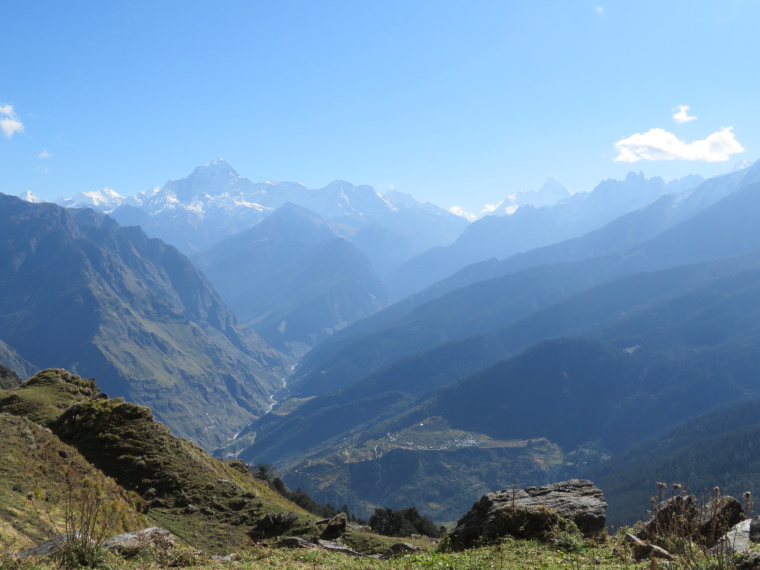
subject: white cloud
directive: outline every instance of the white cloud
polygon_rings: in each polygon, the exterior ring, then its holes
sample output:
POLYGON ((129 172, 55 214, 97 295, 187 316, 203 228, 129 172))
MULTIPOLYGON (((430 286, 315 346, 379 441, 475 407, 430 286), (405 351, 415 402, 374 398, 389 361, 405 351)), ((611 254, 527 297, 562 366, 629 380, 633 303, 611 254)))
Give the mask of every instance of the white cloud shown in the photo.
POLYGON ((690 110, 690 106, 686 105, 678 105, 678 111, 672 116, 676 123, 680 124, 695 120, 697 117, 688 115, 688 111, 690 110))
POLYGON ((463 207, 457 206, 451 206, 448 211, 453 214, 464 218, 470 221, 474 221, 478 217, 470 212, 466 211, 463 207))
POLYGON ((675 135, 660 128, 651 129, 645 133, 638 133, 614 143, 619 152, 614 162, 627 162, 632 163, 641 160, 670 160, 679 159, 695 161, 716 162, 728 160, 730 155, 741 152, 745 150, 735 138, 731 127, 725 127, 704 139, 689 143, 679 140, 675 135))
POLYGON ((594 8, 597 13, 600 14, 604 13, 604 8, 600 6, 597 6, 594 8))
POLYGON ((48 152, 49 151, 43 149, 38 155, 38 158, 42 159, 46 159, 51 157, 52 155, 52 153, 48 152))
POLYGON ((9 138, 17 132, 21 132, 24 128, 23 124, 19 121, 17 116, 13 109, 13 105, 4 104, 0 104, 0 129, 5 137, 9 138))

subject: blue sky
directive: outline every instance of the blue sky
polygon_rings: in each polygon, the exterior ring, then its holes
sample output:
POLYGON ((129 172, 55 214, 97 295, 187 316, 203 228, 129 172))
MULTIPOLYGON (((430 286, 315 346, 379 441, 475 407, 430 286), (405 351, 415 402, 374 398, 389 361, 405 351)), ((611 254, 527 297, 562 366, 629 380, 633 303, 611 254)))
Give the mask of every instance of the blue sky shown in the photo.
POLYGON ((684 1, 469 0, 225 1, 10 1, 4 5, 0 52, 0 191, 14 195, 29 189, 46 200, 108 186, 125 196, 187 175, 195 167, 220 155, 251 180, 294 180, 318 188, 337 178, 400 190, 447 208, 456 205, 475 211, 516 191, 539 186, 552 175, 574 191, 589 190, 604 178, 622 178, 630 169, 670 179, 692 173, 710 176, 728 171, 741 159, 756 160, 760 154, 760 75, 758 71, 760 0, 684 1))

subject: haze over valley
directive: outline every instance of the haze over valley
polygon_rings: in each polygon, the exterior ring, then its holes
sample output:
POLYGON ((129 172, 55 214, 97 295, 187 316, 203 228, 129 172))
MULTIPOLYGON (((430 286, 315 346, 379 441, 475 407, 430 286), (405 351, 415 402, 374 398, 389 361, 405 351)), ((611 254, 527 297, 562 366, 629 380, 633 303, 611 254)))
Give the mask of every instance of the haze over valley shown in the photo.
MULTIPOLYGON (((737 511, 750 516, 760 482, 756 449, 760 426, 760 138, 756 25, 760 2, 745 0, 712 5, 648 1, 637 3, 401 2, 164 2, 127 4, 8 6, 0 47, 4 65, 0 91, 0 540, 0 567, 10 554, 70 528, 40 522, 40 501, 63 497, 75 479, 119 509, 120 531, 160 525, 188 547, 222 555, 233 542, 261 563, 275 546, 304 549, 279 567, 316 567, 317 550, 438 562, 460 547, 504 548, 477 517, 504 523, 507 504, 543 493, 580 493, 603 506, 593 528, 563 519, 537 537, 565 555, 607 548, 585 558, 636 564, 640 542, 676 551, 679 543, 656 542, 649 527, 593 544, 589 538, 642 519, 689 494, 712 496, 713 523, 718 502, 743 496, 737 511)), ((710 557, 719 535, 690 539, 710 557)), ((530 525, 523 521, 507 533, 516 538, 530 525)))
POLYGON ((217 159, 158 189, 126 198, 104 190, 46 204, 29 195, 3 197, 4 260, 3 365, 23 376, 47 367, 64 367, 84 377, 95 377, 106 392, 148 406, 173 430, 223 457, 277 466, 289 486, 301 488, 320 502, 346 504, 352 512, 369 513, 379 505, 402 509, 411 504, 435 521, 451 521, 481 494, 507 486, 516 478, 529 485, 585 474, 684 421, 758 397, 754 302, 760 243, 754 222, 760 209, 760 166, 747 164, 712 179, 690 176, 669 182, 631 172, 622 181, 605 180, 585 195, 557 192, 556 181, 510 202, 510 211, 470 221, 393 191, 384 196, 369 187, 338 181, 315 191, 294 183, 260 184, 244 179, 225 160, 217 159), (413 294, 403 297, 399 282, 413 294), (56 274, 54 283, 40 276, 56 274))

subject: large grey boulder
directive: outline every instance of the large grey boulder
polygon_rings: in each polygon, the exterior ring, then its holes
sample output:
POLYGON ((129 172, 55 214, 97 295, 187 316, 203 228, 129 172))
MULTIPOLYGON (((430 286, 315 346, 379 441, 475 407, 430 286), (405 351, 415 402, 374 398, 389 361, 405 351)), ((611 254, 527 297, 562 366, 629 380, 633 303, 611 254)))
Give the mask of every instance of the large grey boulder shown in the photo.
POLYGON ((721 551, 731 553, 744 551, 750 548, 751 544, 760 542, 760 517, 757 516, 751 519, 746 519, 736 524, 725 534, 718 540, 716 545, 713 547, 713 551, 721 551))
POLYGON ((342 533, 344 532, 348 524, 347 515, 341 512, 328 521, 326 527, 321 536, 324 539, 329 539, 338 537, 342 533))
POLYGON ((139 553, 148 550, 160 550, 165 552, 175 547, 175 539, 171 532, 157 527, 150 527, 141 530, 112 537, 103 542, 100 547, 105 550, 115 552, 125 557, 131 557, 135 556, 139 553))
POLYGON ((508 535, 524 538, 549 539, 565 520, 574 522, 584 535, 589 536, 604 530, 606 522, 605 513, 607 505, 601 490, 588 480, 573 479, 568 481, 543 486, 504 490, 487 494, 477 501, 469 512, 463 516, 450 536, 452 547, 459 549, 467 548, 508 535))

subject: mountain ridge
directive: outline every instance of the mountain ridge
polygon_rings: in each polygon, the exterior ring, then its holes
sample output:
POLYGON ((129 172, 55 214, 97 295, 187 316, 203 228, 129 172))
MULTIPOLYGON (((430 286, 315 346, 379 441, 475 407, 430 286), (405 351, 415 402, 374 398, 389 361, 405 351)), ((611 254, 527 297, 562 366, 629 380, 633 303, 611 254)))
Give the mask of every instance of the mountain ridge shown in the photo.
POLYGON ((238 429, 268 409, 270 396, 279 386, 289 359, 269 347, 250 330, 240 325, 204 278, 182 253, 158 240, 149 238, 137 227, 121 227, 113 220, 91 210, 66 209, 50 203, 32 204, 0 194, 0 291, 0 338, 20 356, 39 367, 67 367, 82 375, 99 377, 105 390, 154 407, 157 415, 183 435, 213 447, 233 436, 238 429), (194 418, 191 410, 198 405, 208 409, 210 419, 194 418))

